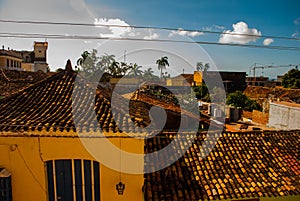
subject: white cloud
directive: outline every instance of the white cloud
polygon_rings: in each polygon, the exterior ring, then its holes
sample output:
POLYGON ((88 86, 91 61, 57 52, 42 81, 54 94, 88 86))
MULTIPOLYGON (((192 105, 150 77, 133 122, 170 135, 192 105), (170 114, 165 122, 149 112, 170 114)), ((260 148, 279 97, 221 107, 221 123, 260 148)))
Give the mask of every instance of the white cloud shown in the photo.
POLYGON ((204 29, 202 30, 209 31, 222 31, 226 29, 226 27, 218 25, 213 25, 211 26, 202 28, 204 29))
POLYGON ((129 24, 122 20, 117 18, 113 19, 101 18, 97 19, 96 18, 94 23, 96 27, 100 27, 102 29, 102 33, 100 33, 100 36, 103 37, 119 37, 124 36, 124 35, 133 31, 133 27, 132 29, 129 24), (105 26, 100 26, 100 25, 104 25, 105 26), (125 27, 121 27, 122 26, 124 26, 125 27), (113 25, 118 25, 116 26, 113 25), (120 27, 117 27, 118 26, 120 26, 120 27))
POLYGON ((185 31, 184 29, 180 28, 176 31, 171 31, 171 34, 170 32, 169 37, 171 37, 175 35, 185 36, 194 37, 198 36, 203 35, 203 32, 195 31, 185 31))
POLYGON ((125 37, 138 38, 136 37, 141 38, 149 40, 153 39, 157 39, 159 38, 159 34, 155 32, 154 33, 152 29, 138 31, 131 27, 128 23, 121 19, 115 18, 116 19, 100 18, 99 19, 95 19, 95 23, 94 21, 95 26, 99 28, 101 37, 114 38, 125 37), (100 26, 103 25, 105 26, 100 26))
POLYGON ((300 17, 297 18, 293 21, 295 25, 299 25, 300 23, 300 17))
POLYGON ((299 36, 299 32, 297 31, 295 32, 291 35, 291 36, 295 38, 297 38, 299 36))
POLYGON ((220 43, 229 43, 246 44, 250 42, 254 42, 261 36, 261 32, 254 28, 248 28, 248 25, 244 22, 239 22, 237 23, 232 25, 233 29, 233 31, 229 30, 224 31, 225 34, 221 34, 219 40, 220 43), (246 34, 244 35, 239 35, 241 34, 246 34))
POLYGON ((274 40, 269 38, 267 38, 263 41, 263 45, 269 45, 274 42, 274 40))
POLYGON ((213 25, 213 27, 217 29, 222 30, 226 29, 226 27, 218 25, 213 25))
POLYGON ((150 29, 149 29, 148 33, 149 31, 149 35, 145 36, 144 35, 144 39, 149 40, 158 39, 159 38, 159 34, 158 34, 154 32, 150 29))

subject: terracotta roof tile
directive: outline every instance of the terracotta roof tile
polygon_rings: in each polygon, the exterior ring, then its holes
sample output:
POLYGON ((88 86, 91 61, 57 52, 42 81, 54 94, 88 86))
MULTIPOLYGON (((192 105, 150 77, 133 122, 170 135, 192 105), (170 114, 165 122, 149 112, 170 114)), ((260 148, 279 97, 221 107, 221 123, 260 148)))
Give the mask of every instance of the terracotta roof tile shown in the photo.
POLYGON ((0 72, 0 96, 7 96, 15 93, 31 85, 32 84, 37 82, 47 77, 47 74, 39 72, 31 72, 21 71, 2 69, 1 67, 0 72))
MULTIPOLYGON (((292 131, 290 132, 241 133, 223 133, 215 147, 208 156, 201 159, 204 153, 200 151, 202 147, 202 143, 205 138, 205 133, 199 134, 192 147, 175 163, 169 167, 151 174, 145 174, 144 193, 145 191, 145 200, 193 200, 206 199, 210 200, 236 198, 274 196, 300 195, 299 155, 300 131, 292 131)), ((148 139, 145 146, 146 153, 161 149, 166 144, 170 143, 173 137, 165 135, 164 137, 148 139)), ((172 156, 166 156, 166 158, 160 158, 161 162, 172 156)), ((181 149, 179 145, 177 149, 181 149)))
MULTIPOLYGON (((89 83, 81 77, 76 79, 77 74, 73 71, 63 71, 32 85, 17 93, 6 98, 0 100, 0 131, 10 131, 14 132, 27 131, 40 131, 44 130, 53 132, 60 131, 76 131, 75 124, 79 132, 83 131, 87 132, 96 130, 99 126, 103 131, 122 132, 127 132, 140 133, 142 128, 146 127, 150 123, 149 110, 153 105, 144 101, 136 100, 130 100, 129 114, 126 113, 128 105, 123 97, 117 95, 114 97, 118 104, 114 116, 112 113, 110 98, 112 92, 102 87, 98 88, 95 96, 95 88, 89 87, 89 83), (76 114, 76 119, 73 119, 72 111, 72 96, 73 90, 76 90, 75 106, 80 108, 80 113, 76 114), (92 113, 96 114, 98 123, 92 121, 92 113), (92 96, 96 100, 88 102, 92 96), (79 79, 80 81, 75 86, 74 83, 79 79), (130 124, 133 119, 134 124, 130 124), (121 122, 119 125, 115 122, 121 122)), ((168 119, 167 124, 164 129, 174 129, 174 125, 179 121, 181 117, 177 110, 166 108, 168 119)))

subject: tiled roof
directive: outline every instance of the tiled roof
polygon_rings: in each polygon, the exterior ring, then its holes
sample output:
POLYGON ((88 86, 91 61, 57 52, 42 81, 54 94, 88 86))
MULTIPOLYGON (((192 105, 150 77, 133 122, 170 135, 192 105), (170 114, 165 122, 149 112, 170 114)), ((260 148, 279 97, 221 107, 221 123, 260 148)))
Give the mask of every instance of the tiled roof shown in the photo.
MULTIPOLYGON (((153 173, 145 174, 144 189, 145 201, 168 200, 212 200, 236 198, 272 196, 300 195, 300 146, 300 131, 280 132, 270 131, 258 133, 257 132, 247 133, 223 133, 213 150, 205 157, 201 150, 206 134, 200 134, 188 151, 177 161, 169 167, 153 173)), ((174 136, 166 136, 153 138, 147 140, 145 148, 146 153, 152 152, 160 149, 170 143, 174 136)), ((173 156, 165 156, 166 157, 158 160, 162 162, 173 156)), ((177 143, 176 150, 180 150, 182 145, 177 143)))
MULTIPOLYGON (((87 87, 90 84, 80 76, 76 79, 77 73, 71 70, 64 70, 33 85, 9 97, 0 100, 0 131, 10 131, 14 132, 27 131, 42 131, 40 130, 53 131, 76 131, 74 122, 76 122, 76 128, 82 129, 87 132, 92 131, 99 127, 105 131, 120 132, 141 132, 141 128, 146 127, 150 122, 149 111, 152 105, 143 101, 133 100, 130 101, 129 114, 126 113, 128 105, 123 97, 116 95, 115 98, 118 104, 115 115, 112 114, 109 90, 102 87, 98 88, 95 95, 95 88, 87 87), (72 110, 72 95, 73 89, 80 92, 80 88, 87 94, 78 94, 79 100, 77 105, 82 113, 76 116, 77 119, 73 119, 72 110), (98 122, 90 124, 91 112, 95 112, 97 117, 98 122), (95 101, 91 101, 90 105, 85 101, 86 95, 95 97, 95 101), (79 79, 80 84, 74 85, 79 79), (118 126, 115 122, 121 122, 118 126), (134 124, 129 124, 133 120, 134 124)), ((180 120, 180 115, 177 111, 167 110, 168 120, 164 129, 174 129, 180 120)), ((50 134, 44 131, 45 135, 50 134)))
POLYGON ((2 69, 1 67, 0 72, 0 96, 5 96, 18 92, 18 91, 27 87, 33 83, 37 82, 47 77, 47 74, 40 72, 31 72, 21 71, 2 69))

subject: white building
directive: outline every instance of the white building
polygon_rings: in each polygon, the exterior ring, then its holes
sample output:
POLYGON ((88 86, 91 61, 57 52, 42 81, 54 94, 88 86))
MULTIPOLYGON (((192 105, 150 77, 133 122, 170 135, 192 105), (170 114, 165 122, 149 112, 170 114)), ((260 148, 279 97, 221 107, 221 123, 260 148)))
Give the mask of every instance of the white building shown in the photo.
POLYGON ((287 102, 270 102, 269 117, 269 127, 273 127, 277 129, 284 130, 288 130, 299 129, 300 127, 300 104, 291 103, 287 102))

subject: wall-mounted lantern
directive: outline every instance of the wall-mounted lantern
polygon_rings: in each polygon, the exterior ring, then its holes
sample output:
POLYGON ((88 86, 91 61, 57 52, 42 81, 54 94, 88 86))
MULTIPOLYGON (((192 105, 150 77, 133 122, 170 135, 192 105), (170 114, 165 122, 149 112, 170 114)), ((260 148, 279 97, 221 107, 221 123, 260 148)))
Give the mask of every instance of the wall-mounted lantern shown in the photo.
POLYGON ((117 185, 116 183, 116 189, 118 193, 118 195, 123 195, 125 188, 125 184, 121 182, 120 181, 117 185))

